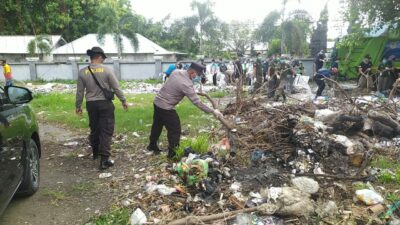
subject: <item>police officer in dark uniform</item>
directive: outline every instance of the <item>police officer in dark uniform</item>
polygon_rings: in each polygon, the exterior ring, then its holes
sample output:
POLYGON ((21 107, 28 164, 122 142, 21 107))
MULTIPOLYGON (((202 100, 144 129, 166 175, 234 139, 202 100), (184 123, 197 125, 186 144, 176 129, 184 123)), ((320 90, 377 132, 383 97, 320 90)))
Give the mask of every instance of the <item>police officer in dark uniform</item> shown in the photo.
POLYGON ((90 56, 90 65, 80 70, 77 83, 76 102, 76 114, 82 115, 82 110, 81 106, 85 95, 86 99, 86 107, 89 117, 90 134, 89 138, 94 160, 101 156, 100 165, 100 169, 103 170, 108 168, 114 165, 114 161, 109 159, 110 155, 111 143, 115 125, 114 106, 112 101, 105 91, 113 91, 120 100, 125 111, 128 109, 125 97, 119 87, 119 83, 113 71, 107 67, 103 65, 106 56, 100 47, 94 47, 91 49, 87 50, 87 55, 90 56))

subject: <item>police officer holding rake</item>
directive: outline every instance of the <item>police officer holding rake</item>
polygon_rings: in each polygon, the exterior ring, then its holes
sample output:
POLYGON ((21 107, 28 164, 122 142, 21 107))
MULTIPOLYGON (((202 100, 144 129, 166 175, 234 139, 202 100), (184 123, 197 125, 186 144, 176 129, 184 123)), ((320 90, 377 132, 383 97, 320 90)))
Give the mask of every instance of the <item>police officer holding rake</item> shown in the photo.
POLYGON ((186 96, 193 104, 206 113, 212 113, 217 117, 223 117, 222 113, 215 109, 214 110, 203 104, 194 89, 192 81, 195 77, 201 75, 205 69, 205 67, 198 63, 192 63, 187 70, 174 70, 170 77, 158 93, 154 101, 154 107, 153 122, 150 137, 150 143, 147 148, 150 151, 152 151, 156 154, 161 153, 157 143, 164 125, 167 129, 168 145, 168 157, 171 158, 175 156, 175 150, 179 145, 181 133, 181 126, 179 117, 174 107, 186 96))
POLYGON ((91 62, 89 66, 80 70, 77 83, 76 102, 76 114, 82 115, 82 111, 81 107, 84 95, 86 98, 86 107, 89 117, 90 134, 89 138, 93 153, 93 160, 97 159, 99 155, 101 156, 100 167, 101 171, 114 165, 114 161, 109 159, 110 156, 111 144, 115 124, 114 107, 112 100, 114 96, 113 91, 122 103, 124 110, 127 111, 128 107, 123 93, 119 88, 119 83, 113 71, 103 65, 106 56, 100 47, 94 47, 86 51, 88 56, 89 54, 91 62))

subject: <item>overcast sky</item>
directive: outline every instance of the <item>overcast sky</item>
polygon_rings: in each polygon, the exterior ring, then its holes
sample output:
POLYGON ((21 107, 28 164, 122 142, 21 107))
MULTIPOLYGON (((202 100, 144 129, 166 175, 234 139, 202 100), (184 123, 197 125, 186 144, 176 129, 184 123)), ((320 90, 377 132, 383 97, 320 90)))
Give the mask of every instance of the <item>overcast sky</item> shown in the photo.
MULTIPOLYGON (((262 22, 265 16, 270 12, 274 10, 281 10, 282 6, 282 0, 214 0, 215 4, 213 10, 217 17, 226 22, 231 22, 232 20, 249 21, 257 25, 262 22)), ((328 1, 329 19, 329 24, 328 37, 333 38, 344 35, 347 27, 343 24, 343 20, 340 15, 341 6, 338 0, 288 0, 287 8, 286 12, 288 13, 292 10, 299 9, 307 10, 316 22, 318 20, 320 12, 328 1)), ((179 18, 193 14, 190 7, 191 0, 131 0, 133 10, 147 18, 152 18, 155 20, 160 20, 169 14, 170 14, 172 18, 179 18)))

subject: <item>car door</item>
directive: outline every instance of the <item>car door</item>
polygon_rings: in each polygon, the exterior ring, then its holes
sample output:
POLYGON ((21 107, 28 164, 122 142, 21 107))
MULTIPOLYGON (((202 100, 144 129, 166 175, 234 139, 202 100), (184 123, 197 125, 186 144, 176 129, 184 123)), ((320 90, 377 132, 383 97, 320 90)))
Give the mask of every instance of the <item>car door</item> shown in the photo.
POLYGON ((23 173, 23 156, 22 158, 24 143, 24 122, 25 124, 24 114, 20 111, 21 107, 10 103, 7 97, 5 97, 4 90, 0 87, 0 213, 2 212, 17 189, 19 184, 20 184, 23 173))

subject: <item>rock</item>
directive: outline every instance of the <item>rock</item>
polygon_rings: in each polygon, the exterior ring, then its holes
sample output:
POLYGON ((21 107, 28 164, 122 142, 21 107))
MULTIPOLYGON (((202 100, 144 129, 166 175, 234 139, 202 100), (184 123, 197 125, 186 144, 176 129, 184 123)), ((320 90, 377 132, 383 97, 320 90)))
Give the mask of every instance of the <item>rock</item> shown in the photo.
POLYGON ((293 179, 292 180, 292 184, 298 189, 303 192, 310 193, 308 194, 313 194, 317 193, 319 189, 319 185, 318 182, 310 178, 306 177, 297 177, 293 179))
POLYGON ((314 119, 318 121, 325 122, 323 123, 333 122, 339 114, 340 113, 342 112, 338 111, 334 111, 327 109, 323 109, 319 110, 316 110, 315 112, 314 119))
POLYGON ((332 142, 331 145, 332 148, 335 148, 341 151, 342 153, 343 154, 348 155, 352 155, 358 153, 363 153, 365 149, 364 148, 363 144, 359 141, 350 139, 348 137, 341 135, 332 135, 332 137, 330 138, 332 142))
POLYGON ((147 222, 147 218, 146 216, 140 208, 137 208, 131 215, 130 220, 130 224, 133 225, 139 225, 146 224, 147 222))
POLYGON ((333 217, 338 214, 338 209, 336 203, 333 201, 327 201, 329 202, 325 202, 321 207, 321 208, 316 209, 316 213, 322 218, 329 217, 333 217))

